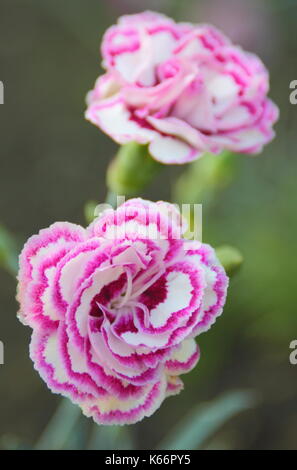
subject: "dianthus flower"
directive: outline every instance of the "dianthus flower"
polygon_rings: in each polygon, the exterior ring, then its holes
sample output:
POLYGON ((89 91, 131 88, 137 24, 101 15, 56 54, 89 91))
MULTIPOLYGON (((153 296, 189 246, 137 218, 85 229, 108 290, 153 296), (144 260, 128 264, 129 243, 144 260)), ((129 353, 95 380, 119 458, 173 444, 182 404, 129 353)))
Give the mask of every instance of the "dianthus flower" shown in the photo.
POLYGON ((228 280, 224 270, 211 247, 198 241, 186 240, 180 236, 185 228, 180 214, 175 206, 162 202, 155 203, 138 199, 132 199, 121 205, 117 210, 107 209, 87 228, 65 222, 57 222, 30 238, 25 245, 20 256, 18 299, 20 303, 19 319, 33 329, 30 352, 35 367, 50 389, 67 397, 80 406, 84 414, 101 424, 132 424, 153 413, 167 396, 176 394, 184 387, 180 375, 191 370, 199 360, 199 350, 194 338, 202 332, 208 330, 222 310, 225 302, 228 280))
POLYGON ((179 375, 192 370, 199 358, 199 350, 194 338, 202 332, 208 330, 222 310, 225 302, 228 279, 212 248, 198 241, 190 241, 180 237, 184 229, 181 216, 175 206, 162 202, 155 203, 138 199, 130 199, 116 210, 107 209, 87 229, 65 222, 57 222, 30 238, 25 245, 20 256, 18 299, 20 303, 19 319, 33 329, 30 352, 35 367, 50 389, 67 397, 80 406, 85 416, 91 416, 99 424, 132 424, 153 413, 167 396, 176 394, 184 387, 179 375))
POLYGON ((99 77, 94 88, 88 95, 86 117, 118 143, 123 144, 133 141, 143 144, 149 144, 150 155, 164 164, 181 164, 192 161, 206 152, 219 153, 225 150, 250 154, 258 153, 275 136, 272 127, 278 117, 278 108, 267 96, 269 85, 268 71, 256 55, 246 52, 234 44, 222 33, 212 26, 203 24, 177 23, 163 15, 149 12, 124 16, 104 34, 102 45, 103 66, 107 72, 99 77))

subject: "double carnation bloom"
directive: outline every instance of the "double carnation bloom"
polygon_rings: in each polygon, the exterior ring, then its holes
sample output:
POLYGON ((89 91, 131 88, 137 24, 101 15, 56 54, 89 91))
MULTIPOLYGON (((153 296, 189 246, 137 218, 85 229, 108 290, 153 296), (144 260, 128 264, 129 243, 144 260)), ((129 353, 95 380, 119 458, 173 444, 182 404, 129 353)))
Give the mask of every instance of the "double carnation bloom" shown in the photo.
POLYGON ((154 203, 135 198, 125 203, 116 210, 108 209, 86 229, 69 223, 56 223, 29 239, 20 256, 19 286, 20 320, 33 328, 30 352, 36 368, 51 390, 66 396, 79 405, 87 416, 92 416, 96 422, 106 424, 133 423, 153 413, 167 396, 178 393, 184 387, 179 375, 192 370, 199 358, 199 350, 194 338, 210 327, 221 313, 225 301, 228 279, 212 248, 197 241, 184 240, 180 235, 184 229, 181 217, 175 206, 162 202, 154 203))
POLYGON ((274 136, 272 126, 278 118, 278 109, 267 96, 269 88, 269 77, 266 68, 258 57, 232 44, 228 38, 212 26, 177 23, 163 15, 148 12, 140 14, 122 17, 116 26, 112 26, 105 34, 102 45, 103 66, 107 72, 97 80, 94 90, 89 93, 86 117, 120 144, 135 141, 149 145, 150 154, 157 160, 166 164, 182 164, 194 160, 205 152, 218 153, 225 149, 235 152, 253 154, 259 152, 274 136))
MULTIPOLYGON (((179 211, 172 204, 132 199, 115 210, 107 209, 86 229, 66 222, 56 223, 27 240, 20 257, 18 294, 20 320, 33 329, 30 353, 36 369, 52 391, 68 397, 80 406, 84 414, 101 424, 117 424, 134 423, 153 413, 167 396, 176 394, 184 387, 180 375, 192 369, 200 357, 195 337, 208 329, 222 312, 226 296, 228 279, 212 248, 202 242, 184 239, 185 227, 179 211)), ((220 32, 210 26, 176 23, 164 16, 148 12, 142 14, 123 17, 105 33, 102 46, 103 64, 107 72, 97 80, 94 90, 89 93, 86 117, 121 145, 133 141, 148 145, 152 157, 166 164, 190 162, 205 152, 219 153, 225 149, 236 152, 257 153, 273 136, 272 126, 278 115, 277 107, 268 99, 268 73, 259 59, 235 46, 220 32)))

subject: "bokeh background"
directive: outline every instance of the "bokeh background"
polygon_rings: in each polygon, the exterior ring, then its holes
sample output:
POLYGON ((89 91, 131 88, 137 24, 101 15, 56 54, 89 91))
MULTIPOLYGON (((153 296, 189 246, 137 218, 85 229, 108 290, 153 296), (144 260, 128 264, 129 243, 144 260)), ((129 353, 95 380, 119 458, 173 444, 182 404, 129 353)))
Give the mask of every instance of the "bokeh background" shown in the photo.
MULTIPOLYGON (((137 447, 145 449, 153 448, 178 421, 198 403, 215 398, 228 390, 242 388, 256 391, 258 399, 257 405, 228 422, 217 432, 211 446, 215 448, 248 449, 297 449, 297 367, 289 363, 290 341, 297 339, 296 196, 297 167, 296 150, 297 107, 289 103, 289 83, 297 77, 297 0, 62 0, 0 0, 0 77, 5 87, 5 104, 0 106, 0 147, 1 161, 0 184, 0 223, 15 235, 19 244, 32 234, 60 219, 85 224, 83 207, 88 200, 103 201, 105 194, 105 170, 117 147, 108 138, 84 120, 85 96, 100 72, 99 42, 104 31, 119 15, 150 9, 166 13, 178 20, 212 23, 227 33, 233 41, 260 55, 271 72, 271 96, 281 109, 281 118, 276 127, 277 137, 258 158, 239 156, 236 178, 232 185, 222 191, 215 204, 205 208, 203 222, 204 240, 216 246, 226 242, 242 250, 245 260, 242 269, 231 281, 227 306, 223 315, 209 332, 199 338, 202 354, 200 363, 192 373, 185 377, 185 391, 178 397, 168 399, 154 416, 130 428, 137 447)), ((60 399, 49 392, 34 370, 28 356, 29 328, 25 328, 16 320, 15 280, 8 272, 0 270, 0 338, 5 346, 5 364, 0 366, 0 448, 19 441, 30 448, 37 440, 60 399)), ((153 199, 170 199, 173 181, 184 168, 171 167, 165 169, 143 195, 153 199)))

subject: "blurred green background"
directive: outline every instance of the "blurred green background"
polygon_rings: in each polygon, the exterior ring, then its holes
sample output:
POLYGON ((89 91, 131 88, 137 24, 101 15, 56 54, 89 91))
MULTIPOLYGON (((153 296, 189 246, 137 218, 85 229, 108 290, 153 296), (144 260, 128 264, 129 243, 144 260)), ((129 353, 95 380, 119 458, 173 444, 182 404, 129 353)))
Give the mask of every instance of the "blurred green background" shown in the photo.
MULTIPOLYGON (((185 389, 180 396, 168 399, 154 416, 130 428, 138 448, 152 449, 182 417, 201 401, 213 399, 229 390, 240 388, 256 390, 258 398, 258 407, 239 415, 220 429, 211 445, 216 448, 247 449, 297 449, 297 367, 289 363, 289 343, 297 337, 296 233, 297 228, 296 205, 297 160, 296 151, 297 108, 289 102, 289 83, 297 77, 297 1, 281 0, 107 0, 0 0, 0 77, 5 87, 5 104, 0 106, 1 171, 0 176, 0 222, 14 234, 20 244, 30 235, 59 219, 84 224, 83 208, 87 200, 103 201, 105 194, 105 170, 117 147, 108 138, 83 119, 85 95, 100 72, 99 44, 104 31, 119 15, 150 9, 166 13, 178 20, 213 23, 246 49, 258 53, 271 72, 271 96, 281 109, 281 118, 276 127, 277 137, 258 158, 239 156, 235 182, 223 191, 216 202, 204 207, 203 240, 216 246, 225 243, 232 244, 241 250, 245 259, 244 267, 231 282, 227 305, 223 315, 209 332, 198 339, 202 352, 201 361, 193 372, 184 377, 185 389)), ((0 338, 5 346, 5 364, 0 366, 0 448, 18 440, 29 447, 37 440, 60 399, 49 392, 33 368, 28 353, 30 330, 22 326, 16 318, 15 281, 11 275, 2 270, 0 274, 1 313, 0 318, 0 338)), ((173 181, 185 168, 170 167, 165 169, 143 195, 154 200, 170 199, 173 181)))

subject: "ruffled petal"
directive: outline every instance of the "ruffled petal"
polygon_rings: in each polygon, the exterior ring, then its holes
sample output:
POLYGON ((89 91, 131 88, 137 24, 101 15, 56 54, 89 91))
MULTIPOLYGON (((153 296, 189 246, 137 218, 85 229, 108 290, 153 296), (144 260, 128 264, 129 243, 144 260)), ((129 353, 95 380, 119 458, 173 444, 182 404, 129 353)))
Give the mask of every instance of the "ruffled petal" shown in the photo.
POLYGON ((134 119, 131 113, 127 108, 121 96, 115 95, 116 96, 99 102, 95 101, 90 104, 85 115, 88 120, 103 130, 106 134, 111 135, 116 142, 120 144, 124 144, 133 141, 143 144, 150 142, 155 137, 155 132, 151 129, 143 125, 138 121, 134 119))
POLYGON ((84 241, 86 234, 85 230, 79 226, 65 222, 60 222, 40 231, 38 235, 32 236, 25 245, 21 253, 19 262, 20 266, 18 277, 18 289, 17 298, 20 303, 19 317, 22 322, 31 326, 41 323, 50 326, 55 322, 59 320, 60 316, 52 299, 52 288, 56 267, 60 260, 76 245, 84 241))
POLYGON ((195 367, 200 357, 200 353, 199 348, 194 339, 185 339, 174 352, 171 357, 166 363, 166 368, 167 372, 173 376, 182 374, 188 372, 195 367))
MULTIPOLYGON (((64 363, 63 359, 66 344, 63 335, 63 327, 57 329, 47 330, 34 329, 30 345, 30 356, 33 362, 35 368, 51 390, 55 393, 60 393, 69 398, 75 402, 81 402, 91 397, 91 391, 95 390, 87 383, 75 384, 64 363)), ((105 392, 105 390, 97 388, 103 396, 105 392)))
POLYGON ((181 34, 178 26, 171 20, 165 16, 148 13, 134 15, 128 15, 120 18, 118 24, 108 29, 104 36, 102 46, 103 66, 109 69, 112 69, 119 73, 122 79, 130 84, 136 82, 144 86, 153 86, 156 82, 155 67, 160 63, 166 60, 171 56, 174 49, 181 34))
POLYGON ((194 241, 192 242, 185 242, 185 246, 187 253, 187 258, 195 265, 203 266, 205 283, 202 307, 199 314, 197 323, 194 328, 191 336, 195 336, 208 330, 213 324, 218 316, 221 315, 226 299, 228 285, 229 281, 224 269, 217 258, 214 249, 208 245, 194 241))
POLYGON ((82 409, 84 414, 89 417, 91 416, 97 424, 108 424, 112 425, 133 424, 141 420, 145 417, 151 416, 160 406, 166 395, 166 391, 167 385, 165 376, 162 380, 147 388, 138 399, 125 400, 125 401, 117 399, 113 397, 102 398, 90 401, 82 404, 82 409))
POLYGON ((185 142, 177 138, 171 137, 164 137, 160 135, 151 142, 149 148, 150 152, 153 157, 160 162, 164 164, 181 164, 188 163, 196 159, 201 155, 201 151, 195 149, 191 146, 185 142))

